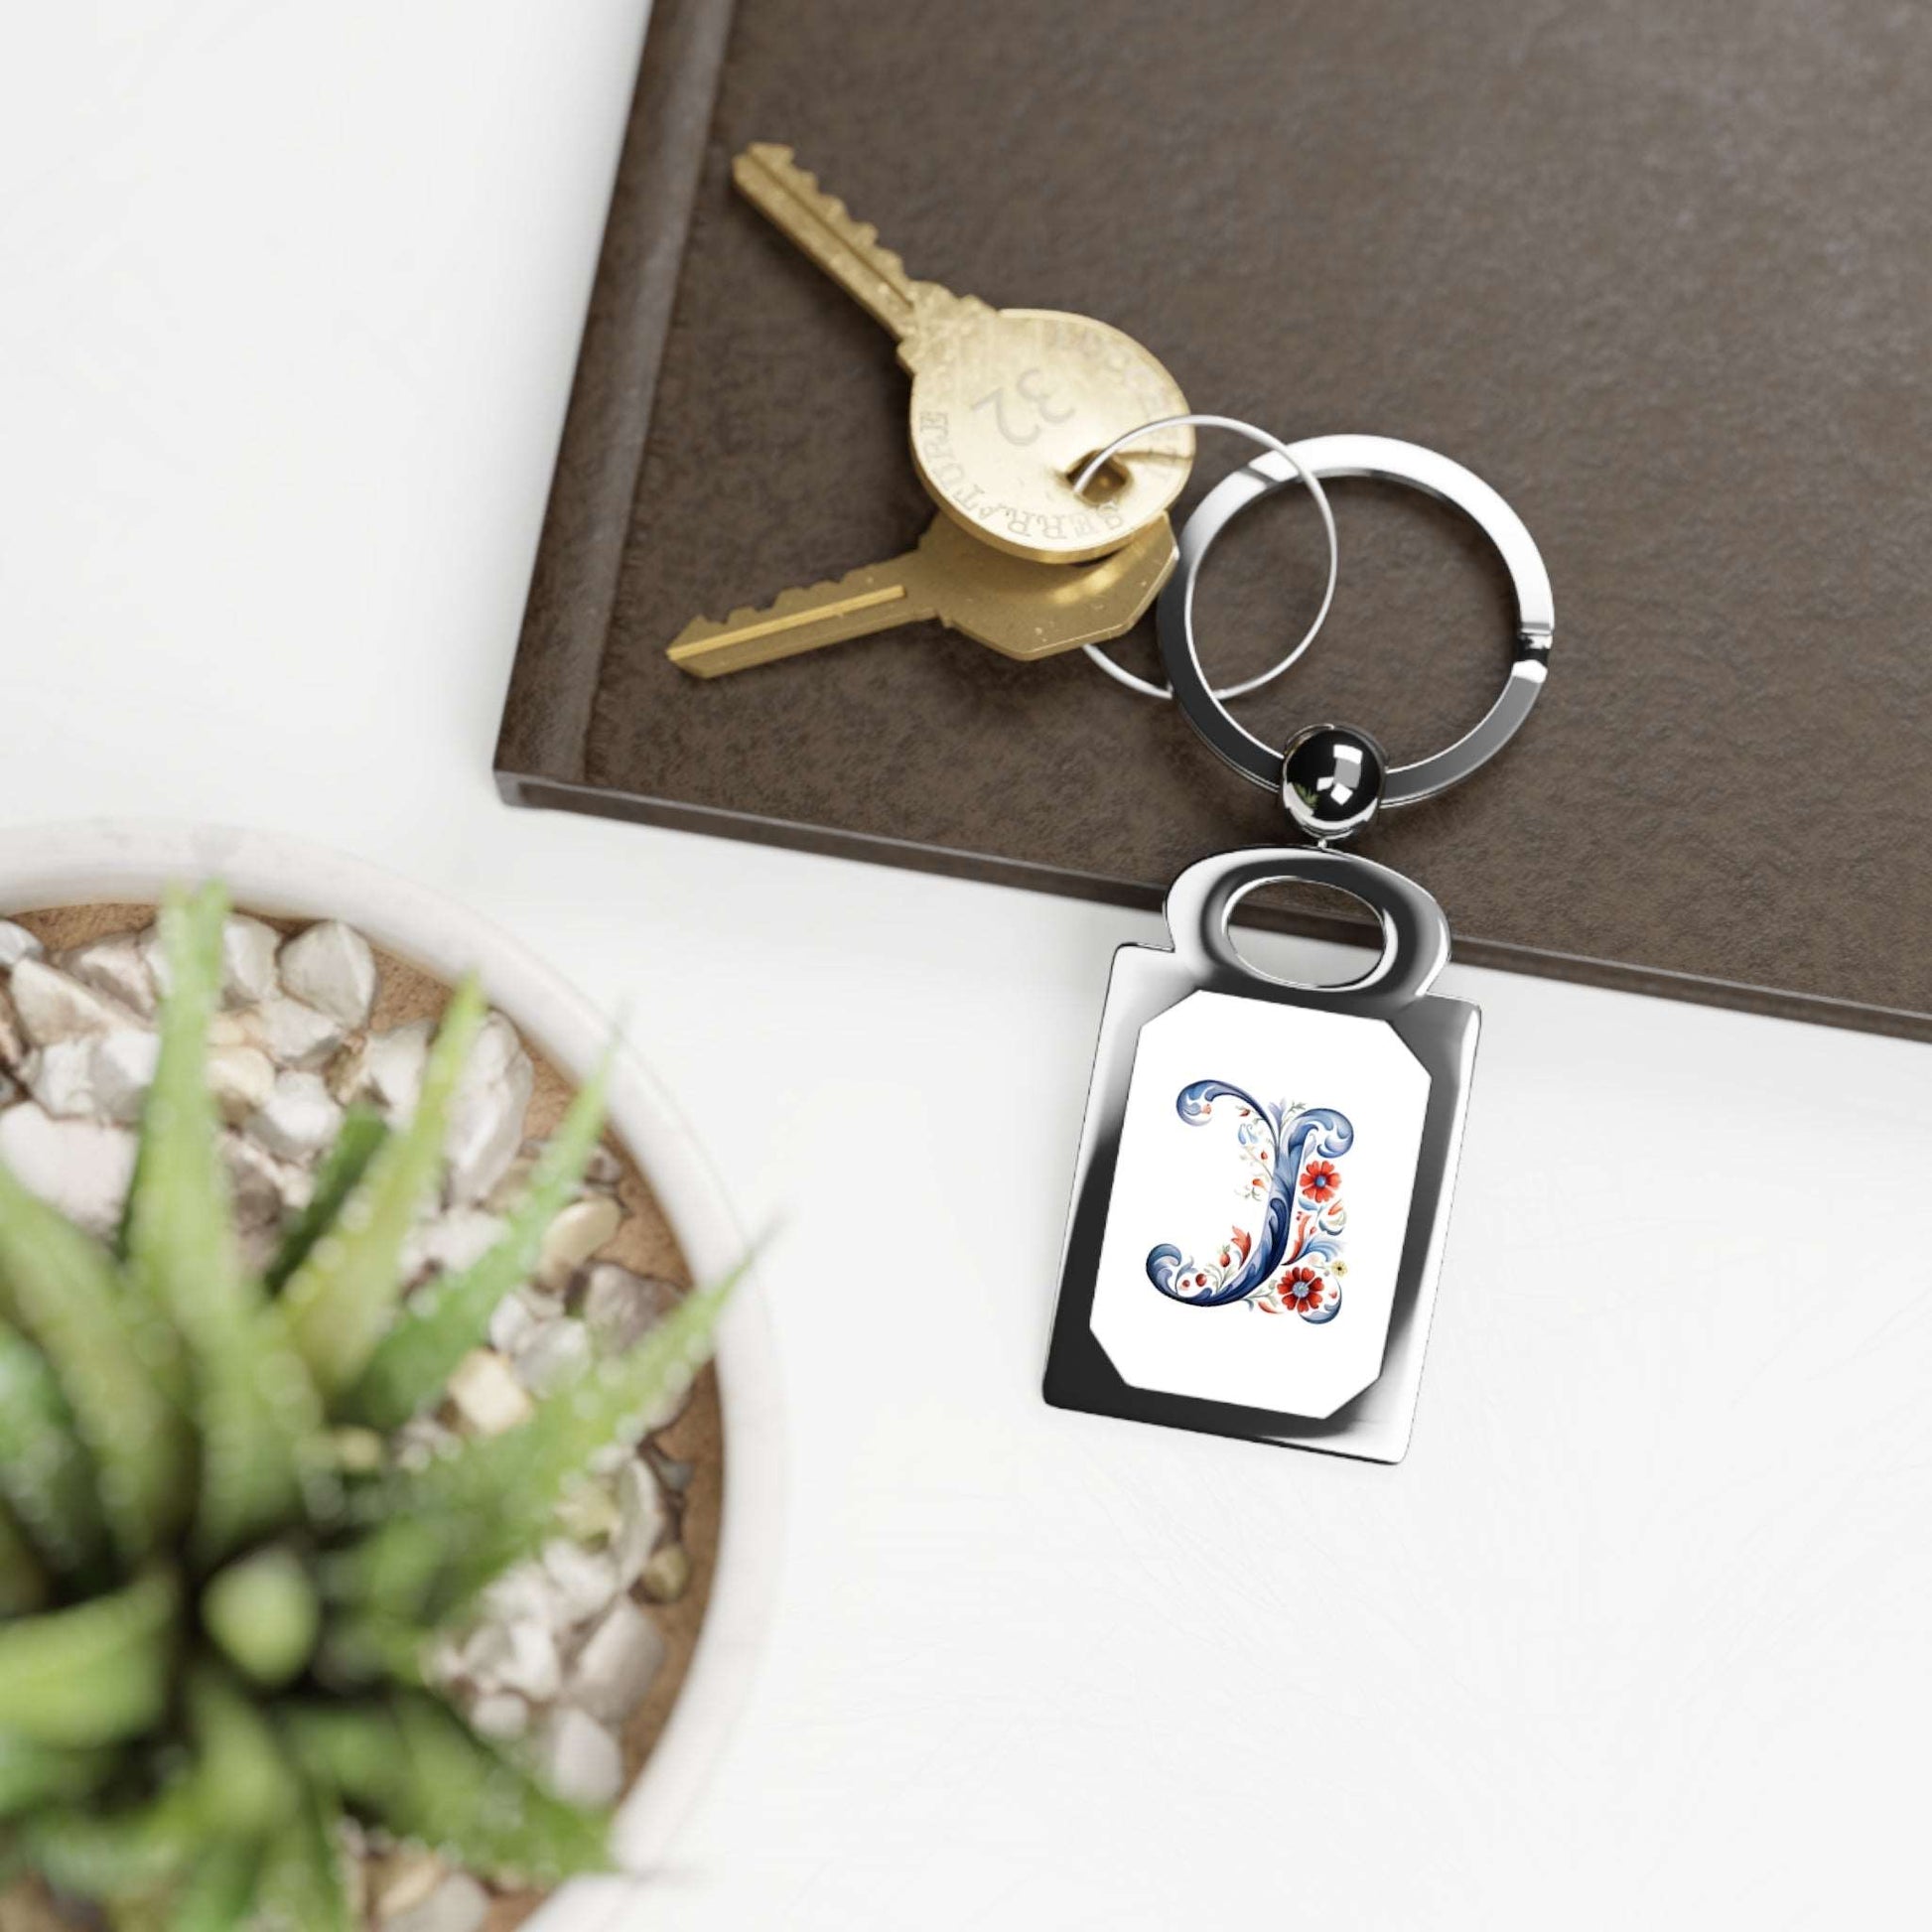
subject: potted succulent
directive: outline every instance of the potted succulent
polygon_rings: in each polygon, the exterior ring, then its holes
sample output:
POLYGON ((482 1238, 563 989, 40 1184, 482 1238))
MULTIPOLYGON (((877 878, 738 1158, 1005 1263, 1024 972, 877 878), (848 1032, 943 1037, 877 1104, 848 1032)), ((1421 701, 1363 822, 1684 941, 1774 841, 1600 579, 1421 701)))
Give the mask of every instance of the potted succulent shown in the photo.
MULTIPOLYGON (((47 1035, 0 1083, 0 1851, 18 1883, 0 1912, 20 1916, 34 1896, 125 1926, 388 1924, 410 1932, 512 1923, 542 1886, 611 1862, 610 1776, 559 1746, 585 1709, 559 1700, 540 1739, 527 1731, 533 1674, 556 1680, 557 1656, 518 1656, 520 1594, 569 1594, 572 1548, 599 1554, 628 1536, 634 1594, 600 1606, 572 1635, 565 1668, 594 1711, 638 1665, 639 1602, 677 1591, 684 1552, 623 1518, 632 1445, 681 1399, 724 1301, 721 1287, 647 1310, 608 1307, 597 1346, 532 1317, 533 1281, 558 1243, 579 1262, 614 1211, 584 1176, 599 1162, 605 1074, 586 1078, 541 1146, 523 1146, 483 1209, 425 1217, 446 1170, 480 1154, 453 1126, 477 1059, 503 1061, 502 1028, 472 981, 459 985, 438 1027, 411 1030, 413 1082, 398 1072, 395 1029, 336 1052, 325 1077, 279 1071, 269 1091, 242 1095, 231 985, 255 940, 208 890, 171 904, 140 955, 158 999, 145 1048, 131 1032, 95 1033, 67 1056, 40 1003, 63 987, 0 928, 0 1030, 47 1035), (139 1117, 132 1175, 110 1226, 96 1197, 60 1202, 61 1173, 29 1183, 8 1167, 10 1137, 31 1171, 71 1082, 87 1077, 94 1107, 139 1117), (307 1181, 269 1228, 232 1212, 235 1108, 249 1108, 254 1145, 308 1154, 307 1181)), ((326 1008, 358 992, 354 933, 326 923, 279 943, 283 976, 326 1008)), ((94 979, 106 1000, 135 1004, 124 942, 94 979)), ((246 1015, 256 1032, 291 1021, 264 1001, 246 1015)))

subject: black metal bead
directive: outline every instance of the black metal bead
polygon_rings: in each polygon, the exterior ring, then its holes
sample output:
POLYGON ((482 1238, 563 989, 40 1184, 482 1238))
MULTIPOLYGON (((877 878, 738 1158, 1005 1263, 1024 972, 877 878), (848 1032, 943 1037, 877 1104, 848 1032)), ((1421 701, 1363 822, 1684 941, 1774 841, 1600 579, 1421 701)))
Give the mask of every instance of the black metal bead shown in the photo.
POLYGON ((1314 840, 1323 842, 1348 836, 1369 823, 1382 799, 1388 761, 1378 743, 1367 733, 1342 725, 1319 725, 1298 732, 1285 749, 1282 787, 1285 806, 1298 827, 1314 840))

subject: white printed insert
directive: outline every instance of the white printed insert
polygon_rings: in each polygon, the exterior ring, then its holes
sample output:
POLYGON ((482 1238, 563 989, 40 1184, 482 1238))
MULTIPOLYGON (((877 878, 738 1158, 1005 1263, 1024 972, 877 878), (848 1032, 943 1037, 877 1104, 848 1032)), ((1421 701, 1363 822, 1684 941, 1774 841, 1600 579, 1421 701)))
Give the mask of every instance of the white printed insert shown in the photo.
POLYGON ((1381 1370, 1432 1083, 1423 1065, 1386 1021, 1200 991, 1150 1022, 1138 1039, 1090 1321, 1097 1341, 1132 1387, 1324 1419, 1377 1380, 1381 1370))

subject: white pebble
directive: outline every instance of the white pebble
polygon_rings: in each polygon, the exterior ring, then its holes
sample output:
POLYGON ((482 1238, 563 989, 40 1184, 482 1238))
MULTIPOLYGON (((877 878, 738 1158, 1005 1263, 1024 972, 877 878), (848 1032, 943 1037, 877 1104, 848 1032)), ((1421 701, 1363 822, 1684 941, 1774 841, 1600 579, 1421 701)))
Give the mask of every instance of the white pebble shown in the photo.
POLYGON ((22 1031, 31 1042, 44 1046, 57 1040, 101 1034, 136 1024, 137 1017, 123 1006, 42 960, 29 957, 19 962, 12 971, 9 989, 22 1031))
POLYGON ((446 1868, 438 1856, 419 1846, 405 1846, 375 1862, 369 1874, 370 1900, 378 1920, 385 1923, 427 1899, 445 1876, 446 1868))
POLYGON ((491 1616, 507 1621, 522 1617, 534 1617, 555 1625, 561 1613, 558 1593, 540 1560, 529 1559, 502 1573, 483 1592, 480 1601, 483 1610, 491 1616))
POLYGON ((109 1034, 80 1035, 53 1041, 37 1055, 28 1079, 29 1088, 47 1112, 58 1117, 105 1119, 130 1124, 138 1120, 148 1088, 152 1082, 159 1049, 158 1035, 144 1029, 120 1028, 109 1034))
POLYGON ((245 1019, 259 1044, 282 1066, 310 1070, 323 1066, 342 1043, 345 1030, 333 1017, 294 999, 278 995, 261 1002, 245 1019))
POLYGON ((220 1151, 226 1167, 236 1219, 244 1227, 278 1224, 286 1212, 305 1206, 313 1189, 309 1175, 302 1170, 277 1160, 238 1133, 228 1132, 221 1135, 220 1151))
POLYGON ((245 915, 230 915, 224 922, 221 944, 221 992, 224 1002, 231 1007, 255 1005, 271 996, 276 988, 276 955, 281 942, 280 934, 264 922, 245 915))
POLYGON ((19 1070, 27 1057, 29 1050, 11 1001, 4 986, 0 986, 0 1069, 19 1070))
POLYGON ((165 995, 169 990, 170 982, 165 951, 158 924, 151 924, 134 936, 137 949, 146 966, 157 994, 165 995))
POLYGON ((77 947, 63 956, 62 965, 82 983, 124 1004, 132 1013, 149 1018, 156 1012, 156 987, 138 941, 134 934, 121 934, 77 947))
POLYGON ((522 1736, 528 1728, 529 1708, 524 1699, 510 1692, 494 1692, 477 1698, 469 1707, 469 1720, 472 1726, 480 1735, 499 1741, 508 1741, 522 1736))
POLYGON ((155 1074, 159 1050, 159 1036, 150 1031, 122 1029, 97 1037, 91 1042, 90 1075, 97 1111, 107 1119, 130 1124, 138 1119, 155 1074))
POLYGON ((490 1013, 480 1032, 452 1104, 446 1150, 450 1166, 448 1184, 453 1201, 478 1201, 488 1194, 516 1155, 522 1143, 524 1118, 534 1084, 534 1067, 510 1025, 500 1014, 490 1013))
POLYGON ((267 1103, 275 1083, 276 1068, 266 1053, 253 1046, 233 1045, 212 1047, 206 1062, 209 1090, 223 1118, 232 1124, 242 1121, 267 1103))
POLYGON ((612 1196, 592 1193, 567 1204, 552 1221, 542 1240, 536 1278, 542 1286, 561 1293, 578 1269, 618 1233, 622 1221, 621 1209, 612 1196))
POLYGON ((619 1527, 610 1544, 621 1587, 626 1588, 641 1575, 650 1556, 669 1527, 669 1511, 657 1479, 647 1463, 633 1453, 617 1473, 619 1527))
POLYGON ((620 1590, 615 1560, 607 1553, 590 1551, 564 1538, 554 1538, 545 1546, 542 1556, 544 1570, 557 1594, 562 1619, 568 1626, 583 1622, 603 1611, 620 1590))
POLYGON ((95 1234, 106 1236, 116 1227, 134 1168, 136 1138, 128 1129, 78 1120, 56 1120, 32 1102, 13 1106, 0 1115, 0 1160, 27 1188, 95 1234))
POLYGON ((595 1263, 588 1273, 582 1314, 601 1353, 620 1354, 634 1345, 679 1299, 677 1288, 666 1282, 637 1275, 617 1263, 595 1263))
POLYGON ((93 1048, 99 1036, 82 1035, 54 1040, 37 1054, 27 1080, 30 1092, 47 1113, 60 1118, 89 1119, 98 1117, 92 1070, 93 1048))
POLYGON ((346 1029, 365 1026, 373 1004, 377 977, 375 963, 367 942, 349 926, 334 920, 316 924, 283 945, 279 959, 282 982, 292 995, 336 1019, 346 1029))
POLYGON ((492 1211, 506 1213, 518 1206, 526 1193, 539 1157, 541 1144, 526 1141, 518 1153, 510 1162, 484 1198, 484 1204, 492 1211))
POLYGON ((469 1267, 497 1244, 505 1227, 500 1218, 475 1208, 461 1207, 446 1211, 415 1227, 406 1242, 400 1264, 405 1276, 412 1277, 427 1267, 449 1273, 469 1267))
POLYGON ((337 1096, 345 1102, 366 1099, 378 1106, 393 1124, 410 1116, 418 1103, 432 1031, 430 1022, 413 1023, 366 1038, 342 1063, 337 1078, 337 1096))
POLYGON ((255 1014, 218 1010, 210 1018, 207 1035, 207 1044, 211 1050, 245 1046, 255 1050, 262 1050, 262 1030, 255 1014))
POLYGON ((498 1670, 498 1687, 517 1692, 532 1701, 543 1702, 555 1696, 561 1684, 562 1672, 556 1642, 547 1623, 534 1620, 521 1620, 506 1627, 508 1651, 498 1670))
POLYGON ((278 1075, 268 1101, 248 1120, 246 1131, 264 1150, 284 1160, 306 1163, 314 1160, 334 1141, 344 1114, 320 1076, 312 1072, 288 1071, 278 1075))
POLYGON ((655 1602, 670 1602, 682 1596, 688 1587, 691 1575, 691 1565, 688 1551, 680 1544, 668 1543, 653 1553, 642 1574, 640 1587, 646 1597, 655 1602))
POLYGON ((0 969, 12 969, 24 959, 44 957, 44 948, 41 941, 25 927, 13 921, 0 919, 0 969))
POLYGON ((610 1724, 621 1725, 645 1697, 666 1655, 666 1641, 648 1616, 626 1597, 619 1597, 586 1638, 574 1661, 566 1692, 569 1702, 610 1724))
POLYGON ((592 1354, 591 1339, 582 1321, 566 1315, 537 1324, 516 1346, 511 1360, 520 1381, 537 1396, 546 1396, 580 1377, 590 1363, 592 1354))
POLYGON ((602 1806, 615 1801, 623 1786, 622 1754, 617 1737, 587 1713, 566 1705, 551 1712, 542 1729, 539 1748, 541 1766, 551 1791, 567 1802, 585 1806, 602 1806))
POLYGON ((491 1313, 487 1337, 491 1346, 505 1354, 513 1354, 517 1345, 539 1322, 561 1316, 565 1311, 561 1300, 541 1293, 526 1286, 507 1294, 491 1313))
POLYGON ((460 1445, 462 1438, 432 1417, 419 1415, 405 1423, 397 1433, 396 1460, 403 1468, 414 1471, 426 1469, 440 1455, 448 1452, 460 1445))
POLYGON ((558 1501, 554 1520, 564 1533, 582 1543, 597 1543, 615 1534, 620 1521, 618 1505, 610 1487, 601 1481, 580 1479, 570 1485, 558 1501))
POLYGON ((460 1416, 480 1435, 494 1435, 520 1424, 532 1413, 533 1403, 503 1357, 484 1347, 471 1350, 451 1376, 447 1391, 460 1416))
POLYGON ((488 1919, 489 1897, 482 1883, 468 1872, 455 1871, 444 1877, 428 1897, 401 1914, 379 1920, 380 1932, 479 1932, 488 1919))
POLYGON ((475 1629, 462 1644, 455 1661, 456 1670, 482 1692, 490 1694, 501 1687, 501 1670, 510 1658, 511 1651, 508 1625, 485 1621, 475 1629))

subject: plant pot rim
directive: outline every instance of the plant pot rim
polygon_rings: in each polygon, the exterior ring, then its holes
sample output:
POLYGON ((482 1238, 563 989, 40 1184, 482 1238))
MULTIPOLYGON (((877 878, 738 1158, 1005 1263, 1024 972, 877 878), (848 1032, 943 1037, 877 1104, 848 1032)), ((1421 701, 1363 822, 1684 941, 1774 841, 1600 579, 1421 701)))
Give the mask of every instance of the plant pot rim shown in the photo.
MULTIPOLYGON (((475 966, 490 999, 574 1081, 585 1078, 609 1043, 612 1022, 522 942, 436 890, 320 844, 279 833, 162 821, 95 820, 0 829, 0 913, 116 900, 152 902, 168 883, 219 877, 245 908, 270 915, 344 918, 381 946, 449 981, 475 966)), ((778 1375, 770 1327, 755 1268, 749 1271, 720 1326, 716 1358, 726 1462, 715 1576, 689 1671, 657 1742, 619 1810, 615 1847, 625 1873, 641 1873, 656 1864, 710 1773, 751 1685, 774 1597, 782 1531, 784 1474, 778 1375)), ((667 1091, 627 1044, 614 1063, 607 1102, 610 1122, 642 1171, 698 1280, 718 1280, 741 1262, 749 1245, 717 1174, 667 1091)), ((572 1894, 610 1906, 632 1889, 621 1880, 579 1881, 546 1903, 529 1925, 562 1932, 572 1894)))

